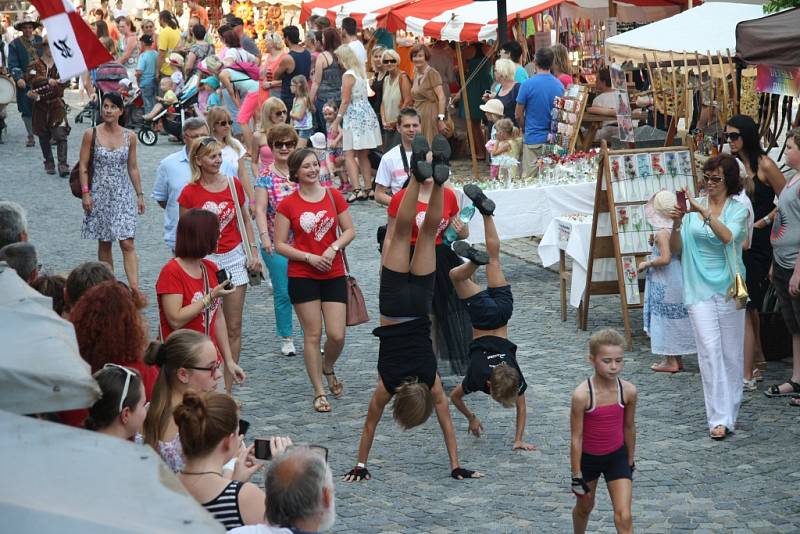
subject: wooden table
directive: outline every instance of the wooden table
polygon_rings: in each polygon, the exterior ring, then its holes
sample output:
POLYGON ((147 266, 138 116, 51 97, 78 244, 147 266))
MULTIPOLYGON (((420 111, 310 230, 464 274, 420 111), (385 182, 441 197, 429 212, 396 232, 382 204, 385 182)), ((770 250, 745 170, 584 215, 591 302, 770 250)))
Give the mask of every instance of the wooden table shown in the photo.
MULTIPOLYGON (((587 151, 592 148, 597 131, 602 127, 602 123, 608 121, 612 121, 616 122, 616 116, 603 115, 587 112, 584 113, 581 122, 581 126, 585 126, 587 129, 585 133, 581 130, 579 134, 579 139, 578 148, 583 151, 587 151)), ((637 120, 641 120, 646 118, 646 114, 641 110, 637 109, 633 111, 632 119, 637 120)))

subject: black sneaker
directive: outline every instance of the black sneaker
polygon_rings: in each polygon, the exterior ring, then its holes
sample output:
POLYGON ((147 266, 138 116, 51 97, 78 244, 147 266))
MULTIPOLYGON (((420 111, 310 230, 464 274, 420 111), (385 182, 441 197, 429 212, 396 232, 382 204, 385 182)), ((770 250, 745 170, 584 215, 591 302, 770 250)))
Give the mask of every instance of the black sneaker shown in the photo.
POLYGON ((433 139, 431 150, 433 153, 433 163, 434 167, 438 164, 448 164, 451 156, 451 147, 449 141, 441 134, 437 134, 433 139))
POLYGON ((433 166, 427 162, 427 155, 430 149, 426 139, 422 134, 418 134, 414 139, 412 143, 412 155, 410 165, 414 176, 418 182, 423 183, 434 174, 433 166))
POLYGON ((481 214, 491 216, 494 212, 496 206, 493 200, 489 199, 483 192, 480 187, 474 184, 468 184, 463 189, 464 194, 470 199, 481 214))
POLYGON ((452 244, 452 249, 457 255, 467 259, 473 263, 479 265, 487 265, 490 260, 489 255, 485 252, 477 249, 465 241, 457 241, 452 244))
POLYGON ((433 168, 433 176, 434 180, 437 185, 441 186, 449 179, 450 173, 450 167, 446 164, 436 164, 433 168))

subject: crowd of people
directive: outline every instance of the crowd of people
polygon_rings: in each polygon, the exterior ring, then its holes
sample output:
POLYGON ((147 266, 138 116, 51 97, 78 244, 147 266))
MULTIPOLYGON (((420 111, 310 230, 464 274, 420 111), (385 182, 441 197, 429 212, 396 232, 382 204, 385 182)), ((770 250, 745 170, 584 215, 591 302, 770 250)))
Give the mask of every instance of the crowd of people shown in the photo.
MULTIPOLYGON (((98 9, 89 15, 94 31, 127 75, 116 90, 100 90, 94 71, 79 82, 96 101, 97 121, 83 132, 77 166, 84 217, 80 237, 98 241, 97 259, 78 266, 65 276, 41 274, 35 246, 28 242, 25 210, 9 200, 0 202, 0 257, 36 290, 52 298, 54 311, 74 324, 80 352, 104 394, 91 408, 47 415, 54 420, 153 447, 189 491, 226 528, 241 532, 318 532, 330 528, 335 517, 333 477, 319 446, 294 445, 288 437, 272 437, 264 491, 248 481, 260 467, 254 445, 246 445, 233 387, 247 379, 242 360, 242 321, 249 286, 272 285, 277 353, 294 357, 299 333, 314 412, 329 413, 346 388, 334 369, 345 348, 349 291, 345 250, 357 236, 349 205, 370 199, 387 208, 386 225, 377 230, 380 247, 378 383, 367 409, 356 464, 343 478, 354 483, 372 478, 366 464, 384 408, 393 400, 392 417, 405 430, 421 425, 436 411, 454 479, 481 478, 483 474, 460 466, 449 402, 467 419, 469 432, 479 437, 485 427, 464 399, 479 390, 516 414, 512 449, 534 450, 525 439, 527 388, 507 326, 513 312, 513 295, 502 269, 499 238, 492 217, 498 207, 475 185, 464 186, 464 206, 449 183, 456 106, 464 107, 447 44, 365 42, 353 18, 344 18, 338 31, 327 18, 311 16, 303 33, 294 25, 264 36, 266 51, 260 50, 239 18, 228 14, 213 28, 203 5, 189 0, 186 12, 160 11, 155 18, 136 20, 123 10, 98 9), (130 94, 141 91, 144 121, 153 121, 180 101, 194 78, 199 98, 180 128, 180 148, 159 163, 151 198, 164 210, 164 243, 174 257, 162 267, 154 288, 140 286, 135 242, 138 218, 147 207, 138 164, 142 149, 130 127, 130 94), (469 228, 461 214, 468 208, 483 217, 485 251, 468 245, 469 228), (446 362, 465 379, 447 395, 437 369, 446 362), (151 292, 158 306, 158 333, 151 336, 142 311, 151 292), (113 242, 119 243, 127 284, 115 278, 113 267, 113 242), (476 285, 473 275, 485 266, 487 287, 476 285)), ((713 157, 702 167, 705 196, 681 205, 673 192, 655 194, 648 212, 655 230, 652 254, 638 268, 646 272, 645 329, 651 338, 655 372, 682 372, 684 356, 697 353, 711 438, 723 439, 734 430, 743 391, 754 391, 763 371, 758 315, 771 280, 794 345, 793 375, 784 383, 771 386, 764 393, 800 405, 800 210, 795 177, 789 183, 760 145, 754 121, 737 115, 725 127, 732 154, 713 157), (749 302, 729 298, 729 288, 739 274, 745 277, 749 302)), ((571 414, 572 489, 579 497, 572 516, 577 533, 586 529, 600 475, 605 476, 619 532, 632 532, 631 508, 637 388, 621 378, 624 339, 611 329, 592 335, 588 354, 595 374, 574 390, 571 414)), ((474 45, 463 68, 475 69, 475 86, 486 90, 470 99, 487 124, 471 124, 497 178, 500 168, 528 169, 544 153, 553 102, 572 83, 566 47, 538 48, 529 65, 522 65, 523 48, 513 40, 501 47, 491 70, 483 47, 474 45)), ((7 65, 18 87, 18 105, 31 147, 38 136, 46 174, 70 175, 66 143, 70 131, 58 73, 37 19, 26 18, 13 25, 21 34, 10 43, 7 65)), ((788 136, 786 163, 800 170, 800 130, 788 136)), ((611 87, 607 71, 599 72, 598 90, 611 87)))

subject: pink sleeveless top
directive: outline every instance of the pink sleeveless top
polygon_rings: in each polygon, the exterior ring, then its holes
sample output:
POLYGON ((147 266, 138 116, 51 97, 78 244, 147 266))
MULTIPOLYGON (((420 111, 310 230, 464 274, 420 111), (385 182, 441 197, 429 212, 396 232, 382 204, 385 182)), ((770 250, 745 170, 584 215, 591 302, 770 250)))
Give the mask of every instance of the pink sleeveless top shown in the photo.
POLYGON ((268 144, 260 145, 259 152, 259 162, 260 168, 259 170, 260 176, 265 176, 269 171, 269 167, 274 161, 274 157, 272 152, 268 144))
POLYGON ((613 404, 604 406, 596 406, 591 378, 587 380, 590 394, 590 408, 584 413, 583 430, 583 452, 593 455, 604 455, 612 453, 624 445, 624 415, 625 409, 621 379, 617 378, 617 402, 613 404))

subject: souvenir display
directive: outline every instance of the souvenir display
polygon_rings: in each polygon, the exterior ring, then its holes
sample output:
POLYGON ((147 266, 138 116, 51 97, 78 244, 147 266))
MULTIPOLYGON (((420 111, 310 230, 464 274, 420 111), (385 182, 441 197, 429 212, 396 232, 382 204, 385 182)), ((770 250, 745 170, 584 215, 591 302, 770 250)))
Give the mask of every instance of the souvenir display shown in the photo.
POLYGON ((588 98, 588 87, 578 84, 571 84, 563 96, 555 97, 551 114, 550 132, 548 136, 548 143, 556 145, 569 152, 574 151, 580 129, 580 125, 588 98))

